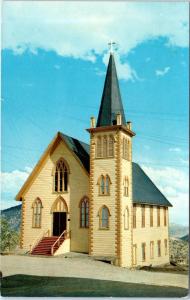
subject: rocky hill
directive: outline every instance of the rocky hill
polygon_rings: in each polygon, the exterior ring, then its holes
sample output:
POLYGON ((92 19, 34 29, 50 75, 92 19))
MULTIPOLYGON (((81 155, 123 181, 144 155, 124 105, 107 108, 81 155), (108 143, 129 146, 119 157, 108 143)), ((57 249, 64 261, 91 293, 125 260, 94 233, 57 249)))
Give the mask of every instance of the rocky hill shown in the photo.
POLYGON ((11 227, 11 229, 13 229, 17 231, 19 231, 21 219, 21 205, 17 205, 17 206, 12 207, 1 211, 1 217, 5 218, 9 223, 11 227))

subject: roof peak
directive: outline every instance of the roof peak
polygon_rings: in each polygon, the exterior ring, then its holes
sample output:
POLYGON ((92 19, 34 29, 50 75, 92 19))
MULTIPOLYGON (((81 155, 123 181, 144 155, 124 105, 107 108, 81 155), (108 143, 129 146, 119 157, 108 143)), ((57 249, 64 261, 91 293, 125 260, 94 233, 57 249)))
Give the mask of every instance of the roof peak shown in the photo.
POLYGON ((111 51, 110 53, 109 60, 104 86, 101 102, 98 118, 97 123, 97 127, 115 125, 116 123, 116 117, 119 112, 121 115, 121 124, 125 126, 126 122, 123 106, 120 92, 119 85, 116 68, 115 63, 114 55, 111 51))

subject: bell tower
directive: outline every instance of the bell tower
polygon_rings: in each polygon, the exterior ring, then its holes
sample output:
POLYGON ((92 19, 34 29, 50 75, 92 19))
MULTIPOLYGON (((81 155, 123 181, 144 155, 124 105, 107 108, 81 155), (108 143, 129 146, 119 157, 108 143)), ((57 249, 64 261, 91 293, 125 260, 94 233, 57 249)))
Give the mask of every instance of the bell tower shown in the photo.
POLYGON ((132 267, 132 180, 132 137, 136 134, 132 131, 131 122, 126 122, 119 86, 113 52, 111 51, 108 65, 97 123, 94 117, 91 118, 91 127, 87 130, 90 134, 90 200, 89 223, 89 255, 113 261, 115 265, 126 267, 132 267))

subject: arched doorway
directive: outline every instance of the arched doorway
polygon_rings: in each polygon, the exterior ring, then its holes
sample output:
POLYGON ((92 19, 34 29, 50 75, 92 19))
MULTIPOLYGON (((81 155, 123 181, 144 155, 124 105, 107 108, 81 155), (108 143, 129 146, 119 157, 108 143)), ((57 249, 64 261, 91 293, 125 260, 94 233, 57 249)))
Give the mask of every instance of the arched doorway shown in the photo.
POLYGON ((60 196, 55 200, 51 210, 53 217, 53 225, 52 232, 53 236, 59 236, 63 231, 67 229, 67 218, 68 208, 66 203, 64 199, 60 196))

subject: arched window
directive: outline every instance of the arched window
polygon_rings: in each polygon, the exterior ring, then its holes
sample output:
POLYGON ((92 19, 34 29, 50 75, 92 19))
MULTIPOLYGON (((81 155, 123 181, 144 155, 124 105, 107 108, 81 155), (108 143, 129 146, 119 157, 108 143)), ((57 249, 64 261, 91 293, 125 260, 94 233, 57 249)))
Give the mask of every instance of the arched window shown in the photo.
POLYGON ((105 194, 107 194, 107 196, 110 192, 110 179, 108 175, 106 175, 105 180, 105 194))
POLYGON ((125 177, 124 180, 124 196, 128 197, 129 195, 129 181, 127 177, 125 177))
POLYGON ((105 194, 105 185, 104 176, 102 175, 100 179, 100 194, 103 195, 105 194))
POLYGON ((98 183, 97 183, 99 186, 99 195, 109 195, 110 193, 110 187, 111 181, 109 175, 103 176, 105 175, 101 175, 99 179, 98 178, 98 183))
POLYGON ((87 197, 84 197, 80 202, 80 227, 83 228, 88 228, 89 226, 89 201, 87 197))
POLYGON ((103 157, 106 158, 107 156, 107 136, 104 136, 103 139, 103 157))
POLYGON ((114 139, 112 135, 109 136, 109 140, 108 155, 109 157, 113 157, 114 155, 114 139))
POLYGON ((42 207, 42 203, 40 199, 38 197, 34 202, 32 206, 33 210, 33 214, 32 227, 35 228, 41 228, 41 223, 42 207))
POLYGON ((102 156, 102 140, 100 136, 98 137, 97 138, 97 145, 96 154, 97 158, 101 158, 102 156))
POLYGON ((64 192, 68 191, 68 168, 67 168, 63 159, 61 159, 57 162, 56 166, 54 178, 54 191, 57 192, 64 192))
POLYGON ((129 229, 129 211, 127 207, 124 212, 124 229, 127 230, 129 229))
POLYGON ((109 221, 110 213, 108 208, 104 205, 99 211, 99 228, 102 229, 109 229, 109 221))

